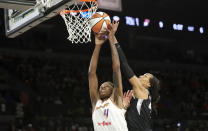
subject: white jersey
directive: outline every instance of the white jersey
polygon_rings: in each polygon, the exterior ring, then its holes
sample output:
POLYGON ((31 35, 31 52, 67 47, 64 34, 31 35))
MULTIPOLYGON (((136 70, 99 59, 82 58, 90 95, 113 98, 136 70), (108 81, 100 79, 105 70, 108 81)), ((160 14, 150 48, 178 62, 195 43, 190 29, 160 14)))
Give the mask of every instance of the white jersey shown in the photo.
POLYGON ((110 98, 103 102, 100 100, 97 101, 94 111, 92 115, 92 118, 94 127, 94 131, 128 131, 127 124, 125 118, 125 110, 123 109, 118 108, 111 100, 110 98))

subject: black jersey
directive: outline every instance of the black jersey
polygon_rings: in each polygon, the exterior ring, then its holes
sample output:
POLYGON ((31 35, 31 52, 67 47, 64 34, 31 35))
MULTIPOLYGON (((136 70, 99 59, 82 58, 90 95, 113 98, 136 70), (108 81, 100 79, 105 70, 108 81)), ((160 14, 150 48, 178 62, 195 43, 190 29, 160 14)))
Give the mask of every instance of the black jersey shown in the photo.
POLYGON ((151 98, 148 94, 148 99, 144 100, 145 99, 138 99, 134 97, 133 97, 130 103, 130 107, 128 109, 126 113, 126 118, 127 124, 129 131, 151 131, 151 98))

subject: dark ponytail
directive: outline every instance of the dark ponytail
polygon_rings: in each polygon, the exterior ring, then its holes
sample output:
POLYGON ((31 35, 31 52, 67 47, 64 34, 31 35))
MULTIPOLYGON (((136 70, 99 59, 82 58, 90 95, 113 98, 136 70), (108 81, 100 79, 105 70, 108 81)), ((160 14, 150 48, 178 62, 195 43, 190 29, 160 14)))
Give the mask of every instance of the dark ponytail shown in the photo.
POLYGON ((156 116, 158 114, 157 109, 157 104, 160 99, 160 94, 159 93, 160 87, 160 83, 158 79, 154 76, 150 79, 150 88, 149 89, 151 97, 151 101, 152 111, 156 113, 156 116))

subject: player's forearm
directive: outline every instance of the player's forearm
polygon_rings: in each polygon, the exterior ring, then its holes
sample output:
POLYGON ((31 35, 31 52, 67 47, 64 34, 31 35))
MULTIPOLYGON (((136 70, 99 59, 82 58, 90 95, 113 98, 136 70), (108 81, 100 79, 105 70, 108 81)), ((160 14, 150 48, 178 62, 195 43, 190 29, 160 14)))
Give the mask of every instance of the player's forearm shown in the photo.
POLYGON ((93 53, 90 64, 88 73, 91 74, 92 73, 96 73, 97 67, 97 65, 99 57, 101 46, 102 45, 96 45, 94 50, 93 53))
POLYGON ((113 36, 111 40, 111 38, 109 38, 111 50, 112 57, 113 77, 113 82, 114 86, 116 89, 114 93, 115 93, 114 96, 114 100, 116 104, 117 105, 121 108, 123 108, 122 101, 122 100, 118 98, 122 98, 123 96, 122 78, 121 77, 120 65, 119 56, 117 50, 115 46, 113 36))
POLYGON ((114 40, 114 44, 118 43, 117 39, 114 35, 113 40, 114 40))
POLYGON ((126 57, 123 51, 118 42, 116 43, 115 44, 116 48, 118 53, 121 65, 121 69, 124 71, 124 75, 128 78, 126 79, 130 79, 135 75, 133 71, 129 65, 126 57))
POLYGON ((116 72, 120 71, 120 65, 119 56, 116 48, 114 42, 114 38, 112 37, 113 38, 109 38, 111 50, 112 58, 112 63, 113 71, 116 72))

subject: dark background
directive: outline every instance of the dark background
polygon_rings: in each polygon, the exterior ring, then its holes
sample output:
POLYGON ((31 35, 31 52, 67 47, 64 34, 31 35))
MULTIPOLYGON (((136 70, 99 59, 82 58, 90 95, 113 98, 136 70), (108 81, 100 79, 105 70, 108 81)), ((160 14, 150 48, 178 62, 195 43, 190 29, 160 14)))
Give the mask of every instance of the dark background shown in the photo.
MULTIPOLYGON (((158 116, 153 115, 153 129, 156 131, 173 131, 177 130, 186 131, 208 131, 208 123, 207 119, 208 111, 208 69, 207 65, 208 53, 208 32, 207 34, 208 26, 207 2, 200 0, 196 1, 192 0, 177 0, 173 1, 163 0, 135 0, 131 1, 123 0, 123 11, 119 12, 104 10, 99 10, 106 12, 111 16, 117 15, 121 18, 119 28, 116 35, 128 59, 129 63, 138 76, 146 72, 150 72, 160 79, 161 85, 161 99, 158 105, 158 116), (134 27, 125 25, 125 16, 137 17, 141 20, 148 18, 152 21, 149 27, 134 27), (182 31, 175 31, 171 28, 173 23, 184 24, 185 26, 192 25, 198 27, 205 26, 205 34, 200 34, 198 30, 194 32, 182 31), (164 29, 159 29, 157 25, 160 20, 166 22, 164 29)), ((87 73, 90 59, 94 47, 93 43, 94 38, 92 36, 92 43, 84 44, 73 44, 67 40, 67 32, 64 22, 60 16, 55 17, 48 21, 41 24, 20 36, 13 39, 6 38, 4 29, 3 9, 0 10, 0 131, 30 130, 43 131, 79 131, 92 130, 91 115, 91 105, 89 97, 87 73)), ((112 74, 110 54, 110 49, 107 42, 102 49, 98 69, 99 84, 107 80, 112 80, 112 74)), ((132 89, 123 75, 124 90, 132 89)))

